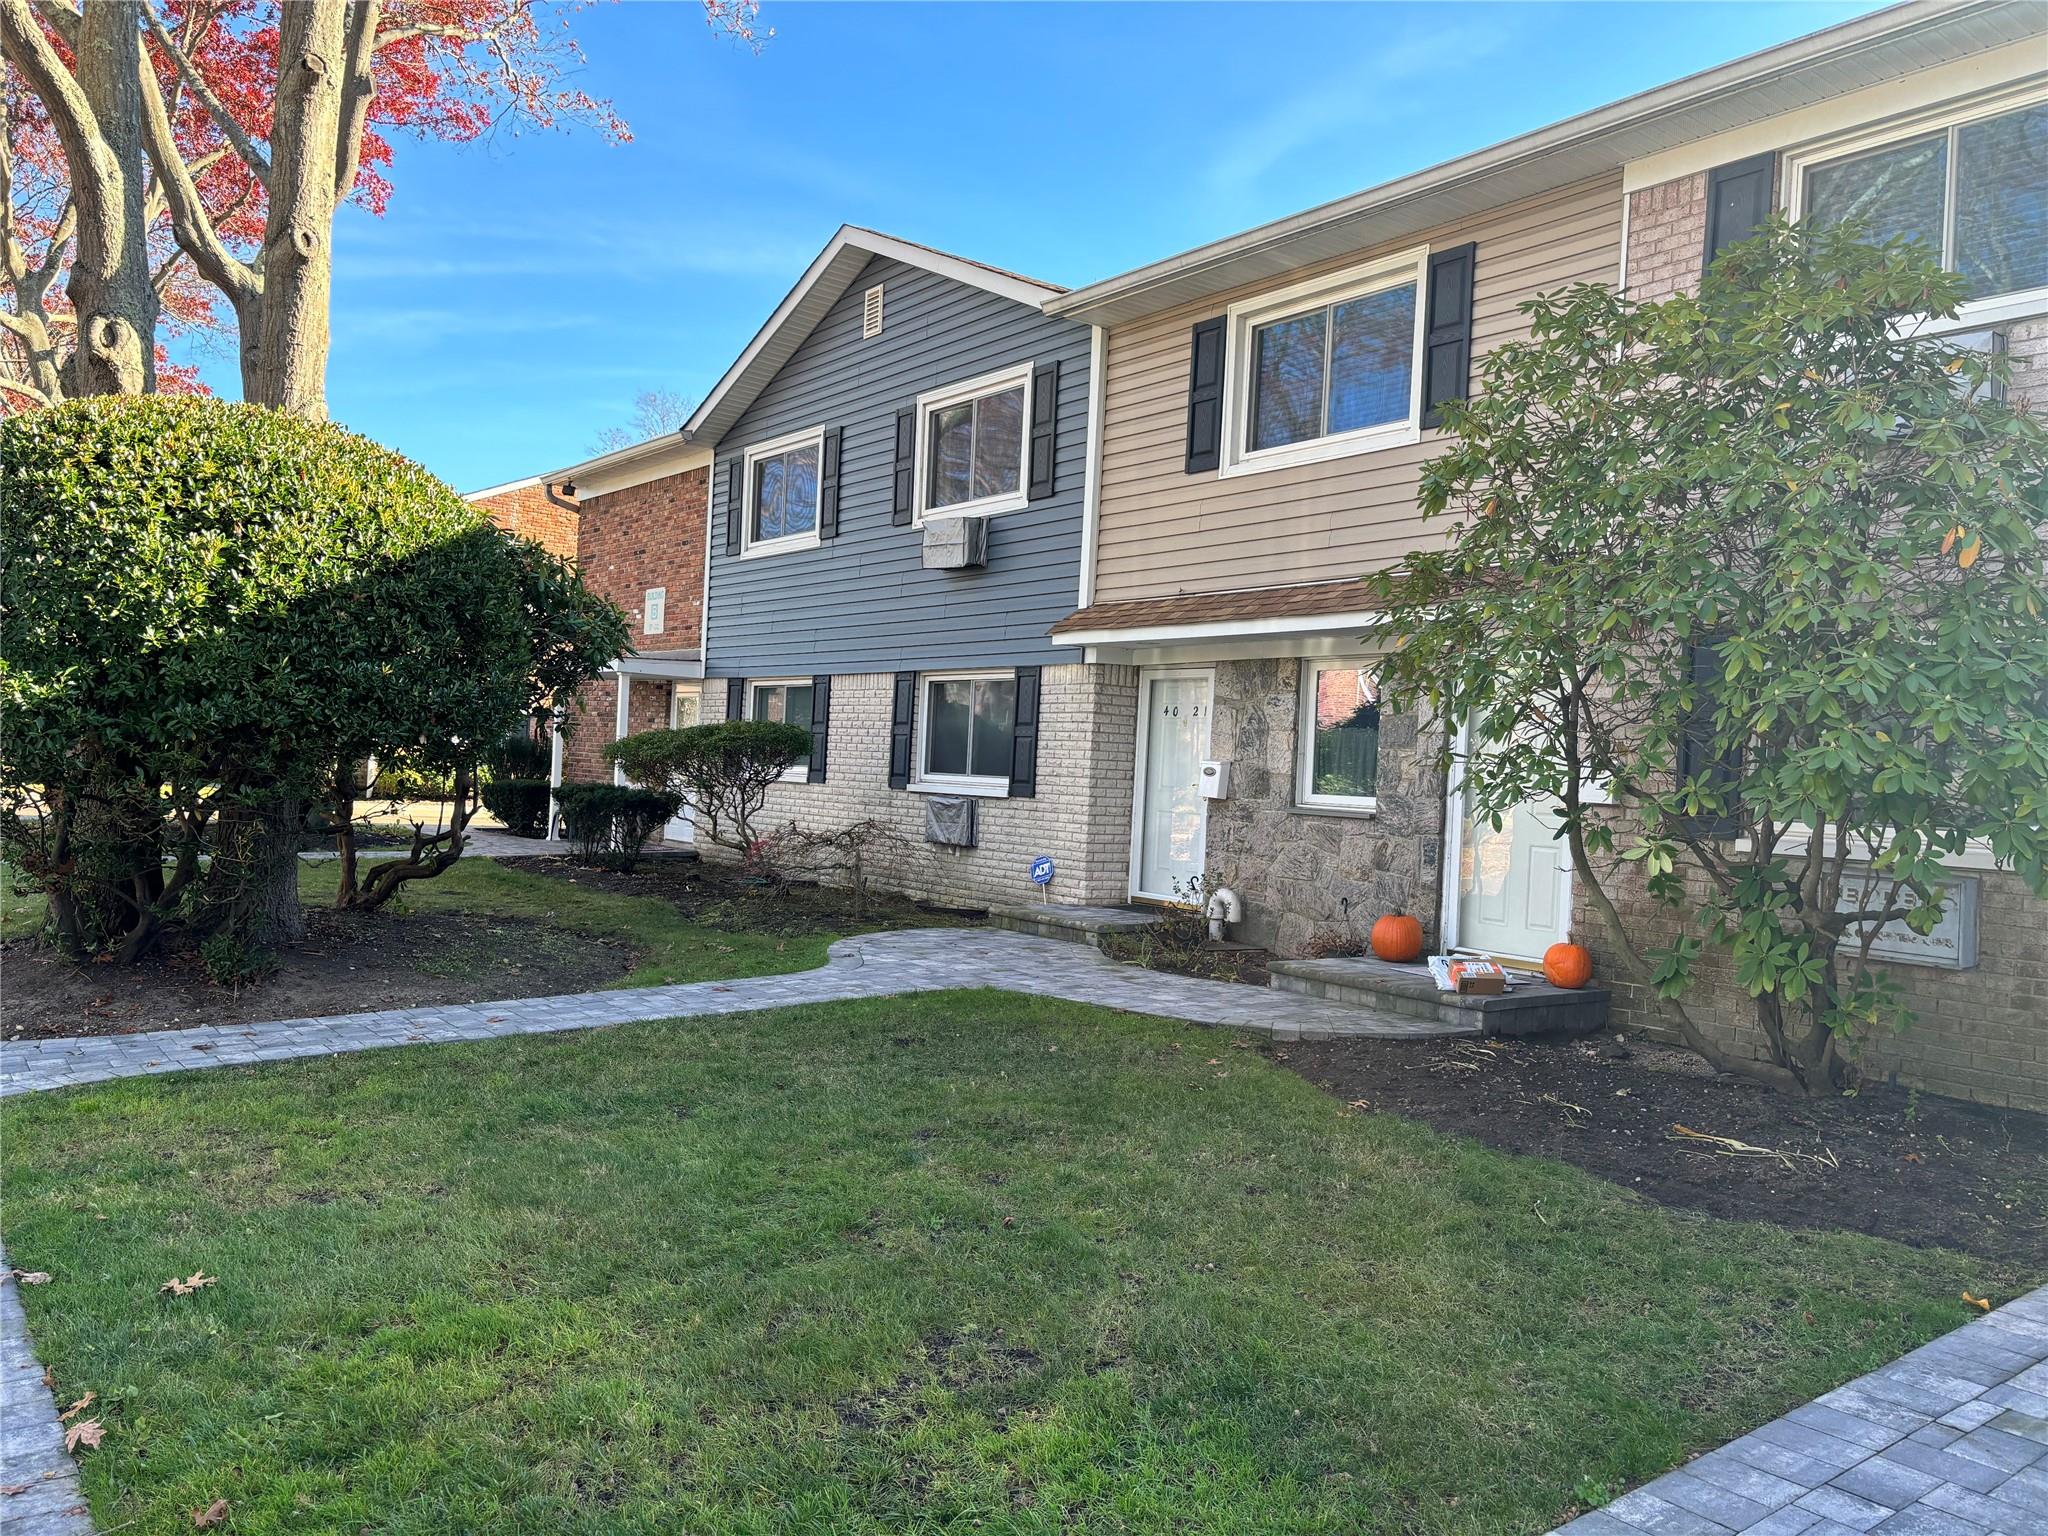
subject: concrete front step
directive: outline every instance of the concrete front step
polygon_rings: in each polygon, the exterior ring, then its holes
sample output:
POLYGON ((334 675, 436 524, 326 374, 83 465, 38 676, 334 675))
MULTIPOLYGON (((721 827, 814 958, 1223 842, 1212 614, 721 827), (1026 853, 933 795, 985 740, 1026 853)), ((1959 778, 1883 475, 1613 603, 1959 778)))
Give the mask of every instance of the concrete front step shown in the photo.
POLYGON ((1051 904, 1020 904, 990 910, 990 925, 1010 931, 1083 943, 1099 949, 1104 935, 1139 932, 1159 922, 1159 913, 1142 908, 1051 904))
POLYGON ((1302 960, 1275 960, 1270 963, 1271 986, 1278 990, 1401 1017, 1449 1025, 1477 1026, 1485 1038, 1558 1032, 1580 1034, 1599 1030, 1607 1020, 1610 995, 1605 988, 1562 989, 1518 973, 1511 974, 1512 988, 1501 996, 1483 997, 1440 992, 1425 965, 1397 965, 1367 956, 1302 960))

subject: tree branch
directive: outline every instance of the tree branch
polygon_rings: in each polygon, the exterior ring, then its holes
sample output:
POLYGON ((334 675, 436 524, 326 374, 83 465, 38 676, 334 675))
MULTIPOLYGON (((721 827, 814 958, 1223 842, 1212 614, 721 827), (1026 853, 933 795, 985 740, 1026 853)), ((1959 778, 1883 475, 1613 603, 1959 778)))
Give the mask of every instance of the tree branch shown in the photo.
POLYGON ((259 181, 267 185, 270 167, 268 159, 233 117, 157 14, 154 4, 144 0, 142 9, 152 37, 172 61, 182 82, 202 105, 209 117, 259 181))
POLYGON ((237 307, 261 295, 259 274, 229 251, 203 204, 191 169, 181 156, 155 72, 144 56, 139 69, 145 148, 160 183, 176 240, 206 279, 221 289, 237 307))

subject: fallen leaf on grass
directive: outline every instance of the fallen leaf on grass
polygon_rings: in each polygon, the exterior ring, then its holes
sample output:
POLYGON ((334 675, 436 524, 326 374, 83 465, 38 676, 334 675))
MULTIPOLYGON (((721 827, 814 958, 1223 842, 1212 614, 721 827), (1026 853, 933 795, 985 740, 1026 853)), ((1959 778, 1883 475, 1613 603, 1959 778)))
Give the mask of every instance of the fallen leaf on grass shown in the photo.
POLYGON ((51 1282, 52 1276, 49 1272, 35 1271, 24 1271, 17 1268, 9 1271, 13 1278, 23 1285, 43 1285, 51 1282))
POLYGON ((98 1447, 102 1443, 104 1431, 101 1421, 95 1418, 81 1420, 67 1428, 64 1441, 66 1452, 75 1454, 78 1447, 82 1445, 88 1448, 98 1447))
POLYGON ((195 1510, 191 1512, 192 1525, 198 1529, 208 1529, 219 1525, 225 1521, 229 1506, 227 1499, 218 1498, 202 1510, 195 1510))
POLYGON ((42 1383, 45 1389, 54 1389, 55 1383, 54 1369, 46 1365, 42 1372, 42 1383))
POLYGON ((60 1415, 59 1423, 65 1423, 77 1415, 96 1400, 96 1391, 88 1390, 81 1398, 76 1401, 60 1415))
POLYGON ((1977 1297, 1965 1289, 1961 1294, 1961 1299, 1966 1303, 1972 1305, 1985 1312, 1991 1311, 1991 1302, 1986 1298, 1977 1297))
POLYGON ((204 1287, 218 1284, 218 1277, 205 1274, 202 1269, 194 1272, 188 1279, 182 1280, 175 1277, 165 1282, 160 1288, 160 1294, 170 1294, 177 1298, 189 1295, 204 1287))

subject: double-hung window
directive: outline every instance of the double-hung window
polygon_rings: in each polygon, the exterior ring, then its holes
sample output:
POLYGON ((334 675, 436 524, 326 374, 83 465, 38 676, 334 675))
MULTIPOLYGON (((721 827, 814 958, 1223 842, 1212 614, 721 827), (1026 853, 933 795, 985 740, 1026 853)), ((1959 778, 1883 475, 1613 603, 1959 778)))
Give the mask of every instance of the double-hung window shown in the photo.
MULTIPOLYGON (((812 679, 805 678, 798 680, 755 680, 748 683, 747 716, 750 720, 792 724, 802 727, 807 733, 812 730, 814 690, 812 679)), ((808 762, 801 762, 784 771, 783 778, 790 781, 801 781, 808 777, 808 762)))
POLYGON ((920 681, 918 780, 929 786, 985 793, 1007 793, 1015 749, 1017 684, 1014 672, 926 675, 920 681))
POLYGON ((1301 806, 1368 812, 1376 809, 1380 724, 1379 692, 1372 668, 1357 661, 1310 661, 1303 665, 1298 741, 1296 800, 1301 806))
POLYGON ((745 455, 744 480, 746 498, 742 557, 813 547, 819 543, 818 512, 823 433, 815 429, 748 448, 745 455))
POLYGON ((1027 364, 930 393, 918 398, 917 508, 919 521, 931 516, 988 515, 1023 507, 1027 499, 1024 471, 1030 411, 1031 366, 1027 364))
POLYGON ((1415 250, 1231 306, 1227 316, 1229 368, 1225 385, 1222 472, 1228 474, 1316 461, 1418 440, 1421 416, 1423 304, 1427 250, 1415 250))
POLYGON ((2032 312, 2048 297, 2048 98, 2036 87, 2018 97, 2006 95, 1793 155, 1788 169, 1788 191, 1795 216, 1828 224, 1856 218, 1874 241, 1900 237, 1919 242, 1969 284, 1963 319, 1984 321, 2032 312))

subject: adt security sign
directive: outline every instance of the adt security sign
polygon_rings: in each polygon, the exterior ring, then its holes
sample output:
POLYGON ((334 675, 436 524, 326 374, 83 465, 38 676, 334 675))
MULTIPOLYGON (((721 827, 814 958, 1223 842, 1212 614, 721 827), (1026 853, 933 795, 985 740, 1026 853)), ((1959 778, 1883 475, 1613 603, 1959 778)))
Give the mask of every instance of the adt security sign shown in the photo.
POLYGON ((1032 861, 1029 872, 1031 881, 1042 887, 1050 884, 1054 877, 1055 869, 1054 860, 1048 856, 1039 856, 1032 861))

